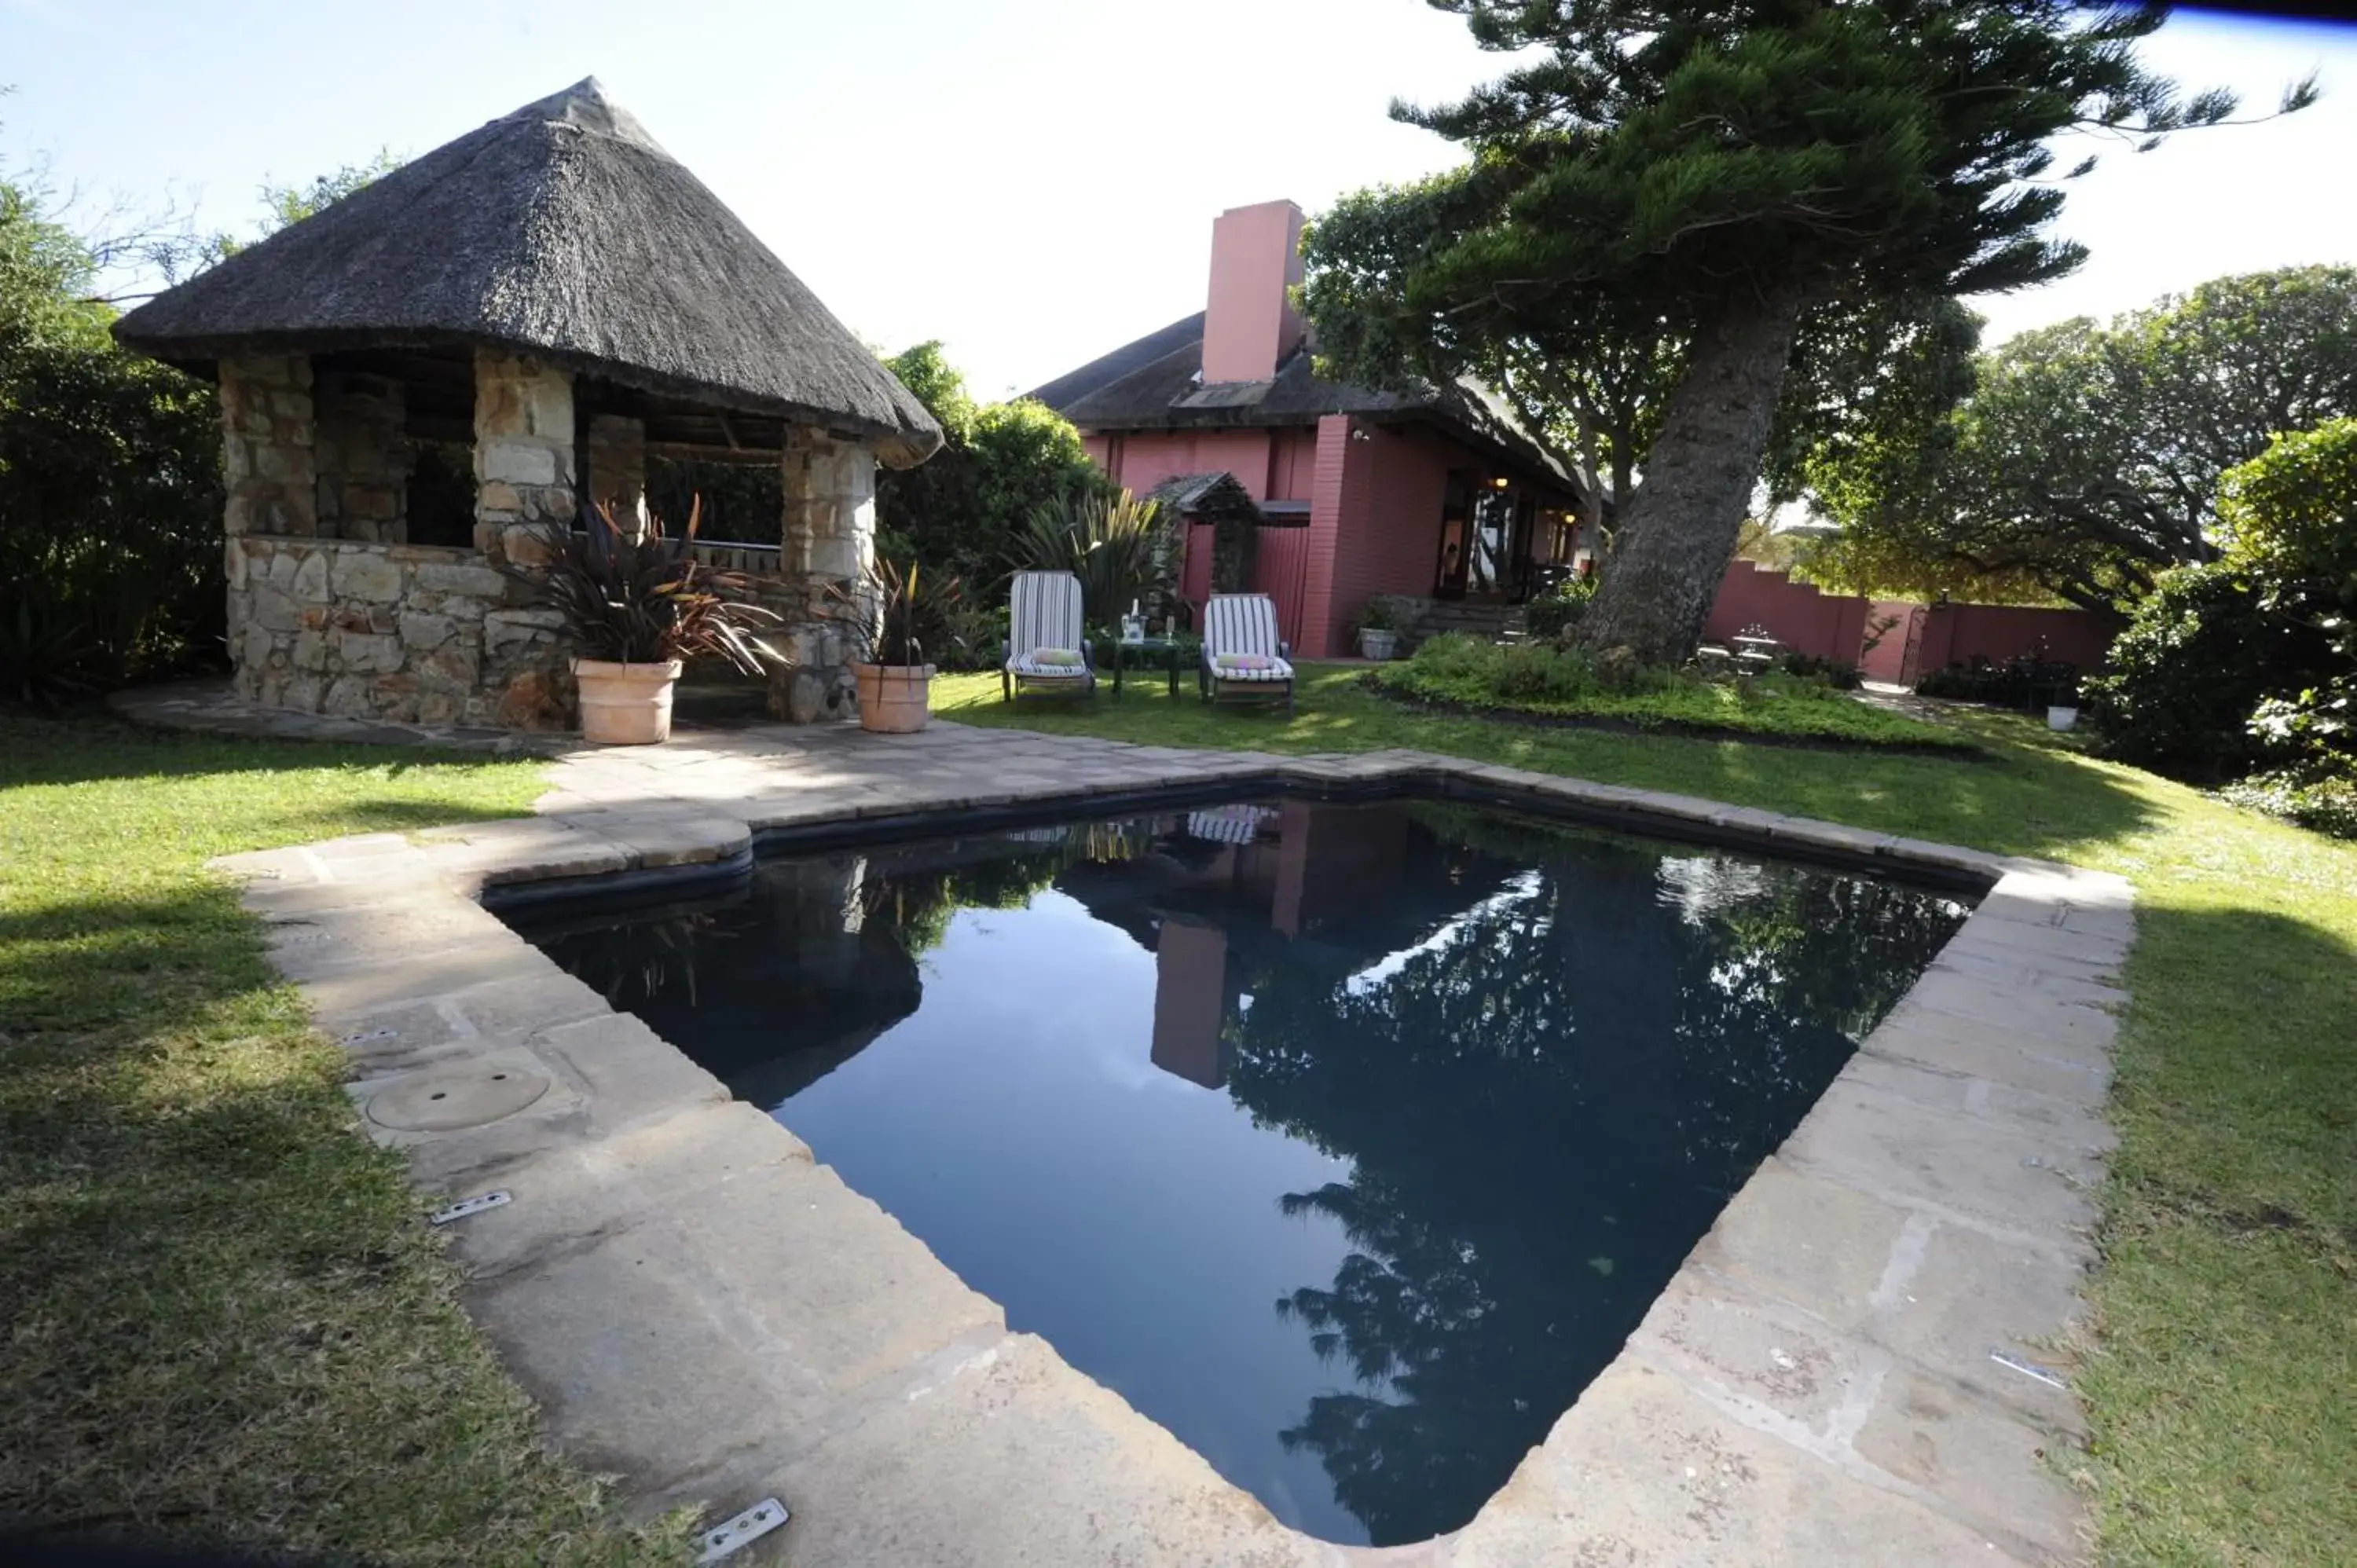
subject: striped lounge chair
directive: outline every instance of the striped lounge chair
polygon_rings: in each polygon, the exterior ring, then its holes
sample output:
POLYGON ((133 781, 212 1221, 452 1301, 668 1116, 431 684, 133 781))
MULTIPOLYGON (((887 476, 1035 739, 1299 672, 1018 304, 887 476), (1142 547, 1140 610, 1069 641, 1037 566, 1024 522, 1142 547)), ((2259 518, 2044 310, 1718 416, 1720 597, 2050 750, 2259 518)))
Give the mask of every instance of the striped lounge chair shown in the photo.
POLYGON ((1199 675, 1201 695, 1206 703, 1225 696, 1283 698, 1289 714, 1293 711, 1295 674, 1289 660, 1290 648, 1280 639, 1274 601, 1266 595, 1215 595, 1210 597, 1203 617, 1202 663, 1199 675))
POLYGON ((1012 578, 1007 657, 1002 670, 1002 700, 1011 702, 1023 695, 1093 695, 1095 677, 1084 627, 1082 592, 1078 577, 1068 572, 1022 572, 1012 578))

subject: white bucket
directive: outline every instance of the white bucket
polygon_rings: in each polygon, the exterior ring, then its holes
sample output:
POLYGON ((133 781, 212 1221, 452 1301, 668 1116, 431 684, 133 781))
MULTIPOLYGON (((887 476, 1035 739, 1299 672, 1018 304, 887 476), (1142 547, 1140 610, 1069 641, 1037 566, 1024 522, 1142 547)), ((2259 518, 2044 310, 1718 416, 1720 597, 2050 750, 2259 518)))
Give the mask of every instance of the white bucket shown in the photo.
POLYGON ((2047 720, 2050 730, 2060 732, 2069 731, 2074 728, 2079 711, 2075 706, 2050 705, 2048 710, 2047 720))

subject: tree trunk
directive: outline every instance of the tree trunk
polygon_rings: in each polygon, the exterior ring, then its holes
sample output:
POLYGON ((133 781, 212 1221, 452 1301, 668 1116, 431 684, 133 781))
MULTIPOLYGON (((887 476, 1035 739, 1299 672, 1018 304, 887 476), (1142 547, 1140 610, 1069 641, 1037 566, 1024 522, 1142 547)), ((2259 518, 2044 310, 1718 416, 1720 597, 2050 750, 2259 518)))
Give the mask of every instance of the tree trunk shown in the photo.
POLYGON ((1643 480, 1621 511, 1612 554, 1592 608, 1579 624, 1579 642, 1595 652, 1625 648, 1642 665, 1676 664, 1692 655, 1729 563, 1758 478, 1803 303, 1798 288, 1733 302, 1695 334, 1687 372, 1669 399, 1662 428, 1645 461, 1643 480))

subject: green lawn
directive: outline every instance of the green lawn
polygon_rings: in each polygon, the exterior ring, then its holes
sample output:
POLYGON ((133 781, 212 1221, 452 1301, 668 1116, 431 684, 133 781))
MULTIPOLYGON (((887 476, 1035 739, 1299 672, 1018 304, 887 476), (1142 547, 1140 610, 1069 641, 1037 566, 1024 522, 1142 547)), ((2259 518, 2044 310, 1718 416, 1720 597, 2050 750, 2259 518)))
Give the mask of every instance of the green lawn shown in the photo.
POLYGON ((11 1518, 284 1547, 381 1563, 508 1563, 683 1562, 684 1524, 644 1533, 620 1526, 600 1485, 542 1455, 532 1404, 506 1377, 454 1302, 455 1272, 433 1241, 400 1164, 361 1138, 340 1089, 341 1052, 309 1028, 227 886, 200 869, 207 857, 249 848, 522 812, 541 789, 538 767, 350 747, 167 736, 111 724, 0 718, 0 1526, 11 1518))
MULTIPOLYGON (((468 1329, 401 1170, 352 1131, 334 1047, 312 1033, 205 857, 239 849, 515 812, 539 789, 535 768, 355 748, 164 736, 103 723, 0 720, 0 1510, 405 1562, 631 1562, 675 1556, 679 1531, 632 1534, 589 1480, 541 1455, 530 1408, 468 1329)), ((1310 667, 1297 716, 1171 703, 1152 682, 1082 709, 999 705, 995 675, 944 678, 936 705, 969 722, 1286 752, 1409 746, 1696 794, 2128 873, 2143 896, 2114 1114, 2125 1139, 2108 1187, 2098 1337, 2081 1372, 2099 1437, 2084 1474, 2102 1504, 2105 1556, 2122 1563, 2335 1563, 2357 1552, 2357 846, 2315 838, 2132 770, 2091 761, 2024 722, 1968 716, 1977 758, 1796 749, 1528 726, 1410 712, 1359 689, 1357 668, 1310 667)))
POLYGON ((2099 1500, 2104 1558, 2123 1563, 2344 1563, 2357 1555, 2357 844, 2330 841, 2215 802, 2150 775, 2093 760, 2029 722, 1992 714, 1960 718, 1983 750, 1979 759, 1799 749, 1531 726, 1409 712, 1361 688, 1359 667, 1307 668, 1298 713, 1203 708, 1189 692, 1173 703, 1153 682, 1090 705, 1000 704, 996 676, 950 676, 936 684, 935 708, 956 719, 1168 744, 1295 752, 1409 746, 1699 795, 2001 852, 2052 857, 2129 875, 2139 889, 2139 919, 2112 1114, 2123 1138, 2104 1195, 2104 1271, 2093 1285, 2098 1331, 2080 1371, 2097 1440, 2081 1472, 2099 1500))

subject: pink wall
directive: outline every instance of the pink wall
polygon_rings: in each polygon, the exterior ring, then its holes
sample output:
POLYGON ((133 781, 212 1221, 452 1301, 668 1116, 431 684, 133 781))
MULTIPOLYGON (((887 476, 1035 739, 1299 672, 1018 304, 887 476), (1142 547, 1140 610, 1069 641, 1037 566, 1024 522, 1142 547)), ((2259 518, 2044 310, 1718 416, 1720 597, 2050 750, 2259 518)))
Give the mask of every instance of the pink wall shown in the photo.
POLYGON ((1305 220, 1302 210, 1287 199, 1228 209, 1214 221, 1201 373, 1206 383, 1259 381, 1273 377, 1279 362, 1302 339, 1302 321, 1291 306, 1287 286, 1302 282, 1299 239, 1305 220))
POLYGON ((1719 643, 1755 622, 1793 650, 1858 663, 1868 679, 1911 684, 1923 674, 1980 658, 1997 664, 2044 647, 2044 658, 2074 663, 2084 673, 2104 668, 2117 623, 2089 611, 1958 604, 1932 607, 1827 595, 1808 585, 1792 583, 1785 574, 1737 560, 1723 581, 1705 629, 1706 639, 1719 643), (1896 618, 1896 623, 1861 661, 1861 649, 1868 618, 1896 618))
POLYGON ((1310 523, 1307 537, 1303 590, 1304 619, 1300 634, 1294 641, 1297 656, 1306 659, 1328 658, 1335 650, 1335 621, 1332 609, 1339 549, 1346 519, 1364 513, 1373 479, 1372 443, 1351 440, 1353 422, 1350 415, 1335 414, 1319 418, 1310 523))
MULTIPOLYGON (((1329 652, 1334 655, 1352 654, 1348 624, 1373 594, 1430 595, 1434 586, 1448 474, 1451 467, 1473 467, 1477 460, 1443 438, 1414 426, 1361 425, 1371 439, 1351 445, 1369 455, 1371 473, 1365 506, 1342 517, 1340 548, 1323 614, 1329 652)), ((1306 618, 1318 619, 1319 607, 1311 604, 1306 618)))
POLYGON ((1720 643, 1755 623, 1785 646, 1798 651, 1855 661, 1861 642, 1867 605, 1862 598, 1824 595, 1813 585, 1792 583, 1784 572, 1761 568, 1752 562, 1735 561, 1723 580, 1706 624, 1705 639, 1720 643))
POLYGON ((1958 604, 1934 607, 1926 611, 1918 669, 1919 676, 1958 664, 1969 665, 1977 657, 1997 664, 2025 654, 2075 664, 2083 674, 2104 668, 2119 623, 2086 610, 1958 604))
POLYGON ((1307 585, 1312 530, 1297 526, 1271 526, 1258 530, 1253 590, 1270 596, 1277 612, 1281 639, 1297 650, 1301 647, 1307 607, 1307 585))
POLYGON ((1285 439, 1297 434, 1287 429, 1142 431, 1085 436, 1084 445, 1090 455, 1117 483, 1142 496, 1172 477, 1219 471, 1232 473, 1254 499, 1307 499, 1307 488, 1296 494, 1272 492, 1271 477, 1275 473, 1289 481, 1296 464, 1292 454, 1284 450, 1285 439))
POLYGON ((1875 601, 1869 607, 1867 626, 1868 632, 1887 622, 1887 628, 1870 650, 1863 650, 1858 663, 1866 679, 1900 684, 1911 684, 1915 675, 1908 656, 1925 610, 1924 607, 1903 601, 1875 601))

